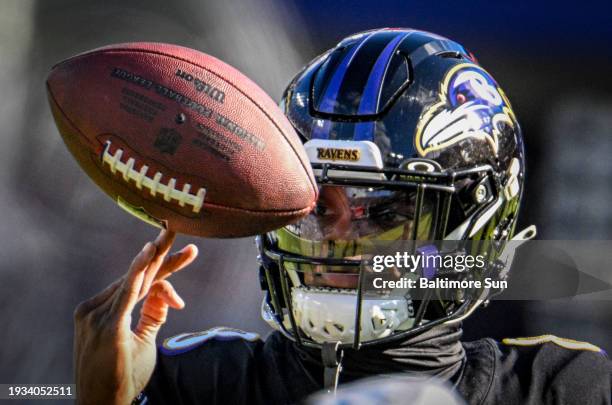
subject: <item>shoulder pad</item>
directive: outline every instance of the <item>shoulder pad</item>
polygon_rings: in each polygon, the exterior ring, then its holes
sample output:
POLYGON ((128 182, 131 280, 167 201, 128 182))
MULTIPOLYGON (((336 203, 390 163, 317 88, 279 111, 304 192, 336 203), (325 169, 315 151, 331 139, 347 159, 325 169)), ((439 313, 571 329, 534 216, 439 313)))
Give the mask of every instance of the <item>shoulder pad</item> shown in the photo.
POLYGON ((590 343, 564 338, 563 338, 548 334, 549 335, 544 335, 532 337, 506 338, 502 340, 502 343, 509 346, 532 346, 541 345, 545 343, 552 343, 560 347, 571 350, 577 350, 597 352, 603 352, 601 348, 590 343))
POLYGON ((231 328, 223 327, 217 327, 204 331, 188 333, 184 333, 165 339, 160 347, 161 352, 171 356, 181 354, 200 346, 204 343, 211 340, 222 341, 243 340, 253 342, 260 339, 258 334, 231 328))

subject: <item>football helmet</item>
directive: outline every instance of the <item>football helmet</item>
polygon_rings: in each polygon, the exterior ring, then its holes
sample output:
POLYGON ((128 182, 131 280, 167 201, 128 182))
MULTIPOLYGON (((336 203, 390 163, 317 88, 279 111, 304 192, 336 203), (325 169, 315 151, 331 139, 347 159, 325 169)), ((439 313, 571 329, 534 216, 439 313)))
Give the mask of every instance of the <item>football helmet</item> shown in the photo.
MULTIPOLYGON (((366 250, 377 241, 446 241, 450 240, 505 241, 512 239, 523 190, 525 162, 521 130, 506 95, 491 76, 462 45, 429 32, 407 29, 378 29, 352 35, 308 64, 292 81, 284 93, 280 105, 302 139, 319 184, 320 196, 315 210, 299 222, 258 237, 261 282, 265 295, 262 307, 262 317, 289 338, 305 346, 320 347, 325 343, 339 342, 342 347, 351 345, 356 348, 398 340, 445 322, 458 322, 489 297, 492 291, 481 290, 451 299, 440 299, 429 293, 415 300, 411 291, 365 300, 362 279, 366 250)), ((493 270, 501 274, 508 268, 495 262, 510 256, 499 249, 487 255, 493 270)), ((420 244, 418 248, 421 254, 434 246, 420 244)), ((535 231, 531 228, 518 237, 532 237, 535 231)), ((480 251, 491 248, 485 243, 478 244, 480 251)))

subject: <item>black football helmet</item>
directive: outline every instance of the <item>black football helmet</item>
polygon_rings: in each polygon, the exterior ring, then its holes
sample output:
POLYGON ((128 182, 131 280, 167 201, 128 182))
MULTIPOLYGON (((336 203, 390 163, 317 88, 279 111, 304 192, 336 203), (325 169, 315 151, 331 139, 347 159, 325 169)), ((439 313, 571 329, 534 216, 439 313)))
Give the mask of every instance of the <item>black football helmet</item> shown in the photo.
MULTIPOLYGON (((521 131, 508 99, 497 83, 462 45, 435 34, 411 29, 378 29, 352 35, 308 64, 290 83, 284 94, 280 105, 302 139, 319 183, 320 196, 315 210, 299 222, 259 237, 261 286, 266 293, 262 308, 263 319, 300 344, 316 347, 332 341, 355 348, 398 340, 442 323, 460 321, 490 296, 491 291, 483 290, 451 299, 438 299, 433 293, 414 300, 408 290, 401 296, 364 299, 361 280, 365 250, 376 241, 465 241, 507 241, 513 237, 523 189, 525 162, 521 131)), ((477 249, 486 250, 492 269, 500 274, 507 270, 496 262, 507 257, 501 250, 491 251, 488 243, 482 243, 477 249)), ((533 236, 535 229, 530 228, 519 237, 533 236)))

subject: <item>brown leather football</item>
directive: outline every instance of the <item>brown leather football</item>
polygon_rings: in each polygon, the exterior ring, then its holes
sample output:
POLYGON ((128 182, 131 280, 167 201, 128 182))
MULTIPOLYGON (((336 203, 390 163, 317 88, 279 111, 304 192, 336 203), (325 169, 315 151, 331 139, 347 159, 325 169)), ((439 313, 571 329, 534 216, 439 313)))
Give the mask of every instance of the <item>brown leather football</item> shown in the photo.
POLYGON ((54 118, 65 143, 80 165, 95 182, 122 207, 147 222, 182 233, 210 237, 236 237, 257 234, 284 226, 306 215, 314 206, 317 195, 317 188, 308 159, 296 133, 279 108, 267 94, 243 74, 216 58, 188 48, 158 43, 129 43, 109 46, 83 53, 57 64, 47 78, 47 90, 54 118))

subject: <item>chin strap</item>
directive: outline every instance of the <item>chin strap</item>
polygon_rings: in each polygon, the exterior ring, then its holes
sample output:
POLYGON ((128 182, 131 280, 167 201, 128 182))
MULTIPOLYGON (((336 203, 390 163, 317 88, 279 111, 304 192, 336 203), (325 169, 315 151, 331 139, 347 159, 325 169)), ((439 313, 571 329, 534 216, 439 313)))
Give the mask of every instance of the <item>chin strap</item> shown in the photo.
POLYGON ((324 368, 324 388, 329 393, 336 393, 339 377, 342 370, 342 363, 344 352, 340 347, 341 342, 325 342, 322 344, 321 355, 324 368))

